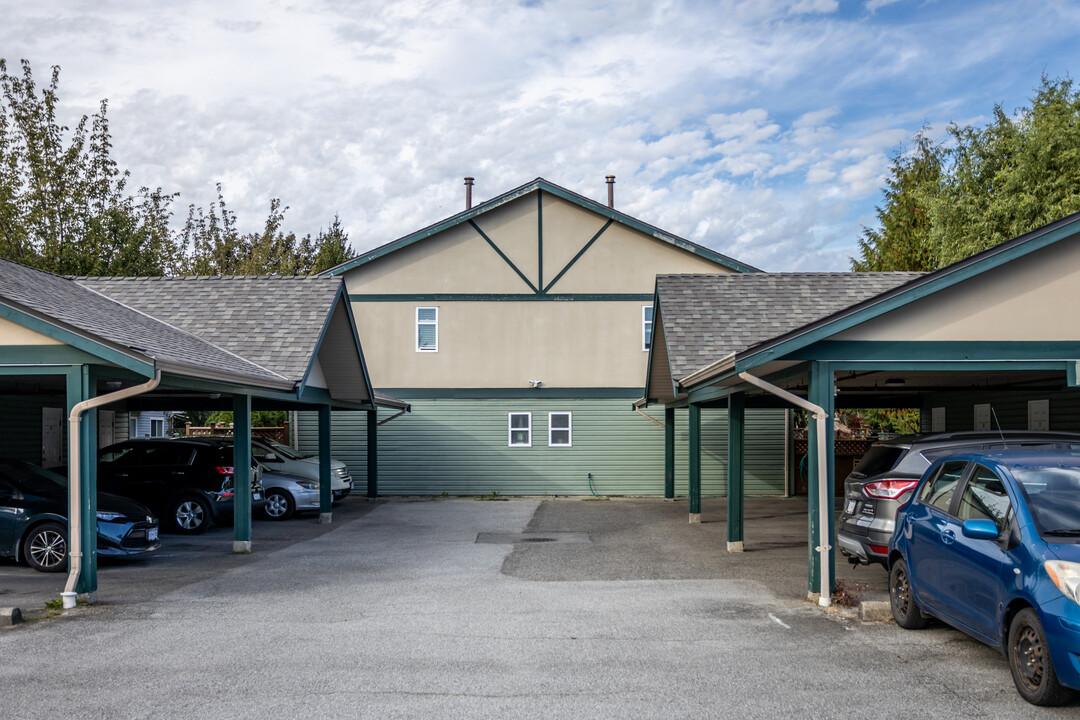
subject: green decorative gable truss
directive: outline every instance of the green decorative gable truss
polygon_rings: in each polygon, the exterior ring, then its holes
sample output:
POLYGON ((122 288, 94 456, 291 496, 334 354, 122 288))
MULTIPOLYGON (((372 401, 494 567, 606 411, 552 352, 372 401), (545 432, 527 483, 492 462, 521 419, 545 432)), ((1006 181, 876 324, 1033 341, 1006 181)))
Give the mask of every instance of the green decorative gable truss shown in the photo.
POLYGON ((550 292, 556 284, 606 231, 613 223, 617 222, 659 240, 739 273, 756 273, 758 269, 680 237, 676 236, 540 178, 440 222, 386 244, 327 271, 325 275, 338 275, 467 222, 521 279, 527 292, 507 294, 445 294, 414 296, 395 294, 350 294, 351 300, 375 302, 414 299, 428 301, 526 301, 530 300, 579 301, 629 300, 649 301, 653 295, 630 293, 608 294, 560 294, 550 292), (607 218, 607 222, 590 238, 586 241, 574 257, 545 283, 543 259, 543 220, 542 199, 545 192, 607 218), (483 230, 477 221, 480 216, 535 192, 537 196, 537 251, 538 265, 537 282, 530 280, 483 230))

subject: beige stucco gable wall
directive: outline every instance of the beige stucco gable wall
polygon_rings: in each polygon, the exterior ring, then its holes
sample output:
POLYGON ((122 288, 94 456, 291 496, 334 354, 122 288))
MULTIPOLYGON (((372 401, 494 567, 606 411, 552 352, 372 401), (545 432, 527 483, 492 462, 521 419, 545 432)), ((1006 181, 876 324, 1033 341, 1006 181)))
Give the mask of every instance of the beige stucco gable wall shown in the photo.
MULTIPOLYGON (((545 387, 637 388, 643 384, 648 354, 642 346, 642 307, 650 304, 657 273, 727 272, 731 270, 615 221, 548 292, 554 295, 637 295, 629 298, 606 297, 601 300, 508 300, 498 295, 534 296, 534 292, 467 222, 349 271, 344 278, 351 296, 376 295, 490 294, 492 298, 476 301, 411 298, 400 301, 355 299, 353 307, 371 378, 379 388, 524 388, 532 378, 542 380, 545 387), (416 352, 416 307, 438 307, 438 352, 416 352)), ((602 228, 609 219, 549 193, 541 193, 542 245, 538 244, 539 209, 535 192, 478 216, 474 221, 536 288, 548 285, 602 228)))
POLYGON ((0 346, 28 346, 63 345, 64 343, 42 334, 9 320, 0 318, 0 346))
POLYGON ((889 341, 1080 341, 1080 236, 1075 236, 962 282, 835 336, 835 340, 889 341))

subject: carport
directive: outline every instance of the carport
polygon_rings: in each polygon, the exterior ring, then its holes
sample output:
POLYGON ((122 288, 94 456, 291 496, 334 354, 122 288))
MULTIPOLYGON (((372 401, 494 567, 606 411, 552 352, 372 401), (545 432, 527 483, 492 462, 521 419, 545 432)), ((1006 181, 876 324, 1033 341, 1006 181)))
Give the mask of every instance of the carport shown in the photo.
POLYGON ((999 429, 1080 430, 1077 387, 1080 358, 1080 216, 1073 215, 929 274, 880 273, 778 274, 759 276, 658 276, 654 304, 655 326, 644 403, 664 403, 668 425, 666 476, 673 477, 673 408, 689 406, 690 521, 700 512, 700 410, 705 407, 724 407, 728 413, 728 550, 742 550, 744 421, 746 408, 811 404, 822 410, 819 421, 809 423, 809 537, 808 592, 826 605, 835 575, 835 497, 833 415, 835 408, 919 407, 923 431, 999 429))
MULTIPOLYGON (((0 394, 6 408, 1 442, 4 453, 39 462, 51 432, 42 408, 60 406, 68 418, 67 450, 72 492, 69 500, 71 571, 67 591, 86 594, 92 602, 97 592, 96 524, 96 457, 100 409, 122 412, 140 409, 220 409, 234 412, 234 552, 252 551, 250 440, 253 409, 317 410, 319 416, 321 522, 331 522, 330 443, 331 409, 368 412, 369 447, 375 447, 375 411, 378 405, 407 409, 404 403, 374 395, 351 311, 340 278, 288 277, 64 278, 0 260, 0 394)), ((368 455, 368 494, 377 493, 376 452, 368 455)))

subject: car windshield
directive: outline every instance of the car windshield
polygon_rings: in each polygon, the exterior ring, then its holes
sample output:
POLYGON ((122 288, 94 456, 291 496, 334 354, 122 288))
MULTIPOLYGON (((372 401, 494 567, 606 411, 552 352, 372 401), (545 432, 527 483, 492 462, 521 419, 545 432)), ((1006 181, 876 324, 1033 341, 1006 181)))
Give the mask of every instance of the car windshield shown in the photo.
POLYGON ((297 460, 301 459, 292 448, 272 440, 263 437, 260 442, 271 447, 274 453, 288 460, 297 460))
POLYGON ((67 487, 66 478, 57 474, 26 462, 15 460, 0 460, 0 475, 17 487, 22 492, 32 494, 66 492, 67 487))
POLYGON ((1014 468, 1013 474, 1023 491, 1040 534, 1050 542, 1059 541, 1063 537, 1080 537, 1080 467, 1060 467, 1014 468))
POLYGON ((858 474, 865 477, 881 474, 892 469, 905 449, 897 446, 881 445, 874 445, 867 452, 853 470, 853 474, 858 474))

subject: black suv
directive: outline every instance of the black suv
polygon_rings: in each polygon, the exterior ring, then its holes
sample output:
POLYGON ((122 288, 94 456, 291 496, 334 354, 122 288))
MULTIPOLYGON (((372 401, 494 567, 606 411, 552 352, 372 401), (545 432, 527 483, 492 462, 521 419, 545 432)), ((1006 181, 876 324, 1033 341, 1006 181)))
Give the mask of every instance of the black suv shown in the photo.
MULTIPOLYGON (((231 439, 225 441, 209 438, 184 438, 180 439, 135 439, 108 446, 99 451, 98 472, 99 490, 130 498, 147 505, 160 517, 164 527, 185 534, 202 534, 213 522, 230 524, 233 516, 233 456, 231 439)), ((253 512, 261 510, 265 502, 258 472, 253 469, 251 491, 253 512)))
POLYGON ((838 523, 837 540, 840 552, 854 564, 879 564, 887 567, 889 542, 894 531, 896 515, 900 507, 909 501, 913 490, 926 470, 940 457, 956 453, 983 452, 1035 445, 1080 449, 1080 434, 1063 432, 1025 431, 1006 431, 1002 432, 972 431, 907 435, 874 443, 845 481, 845 504, 838 523))

